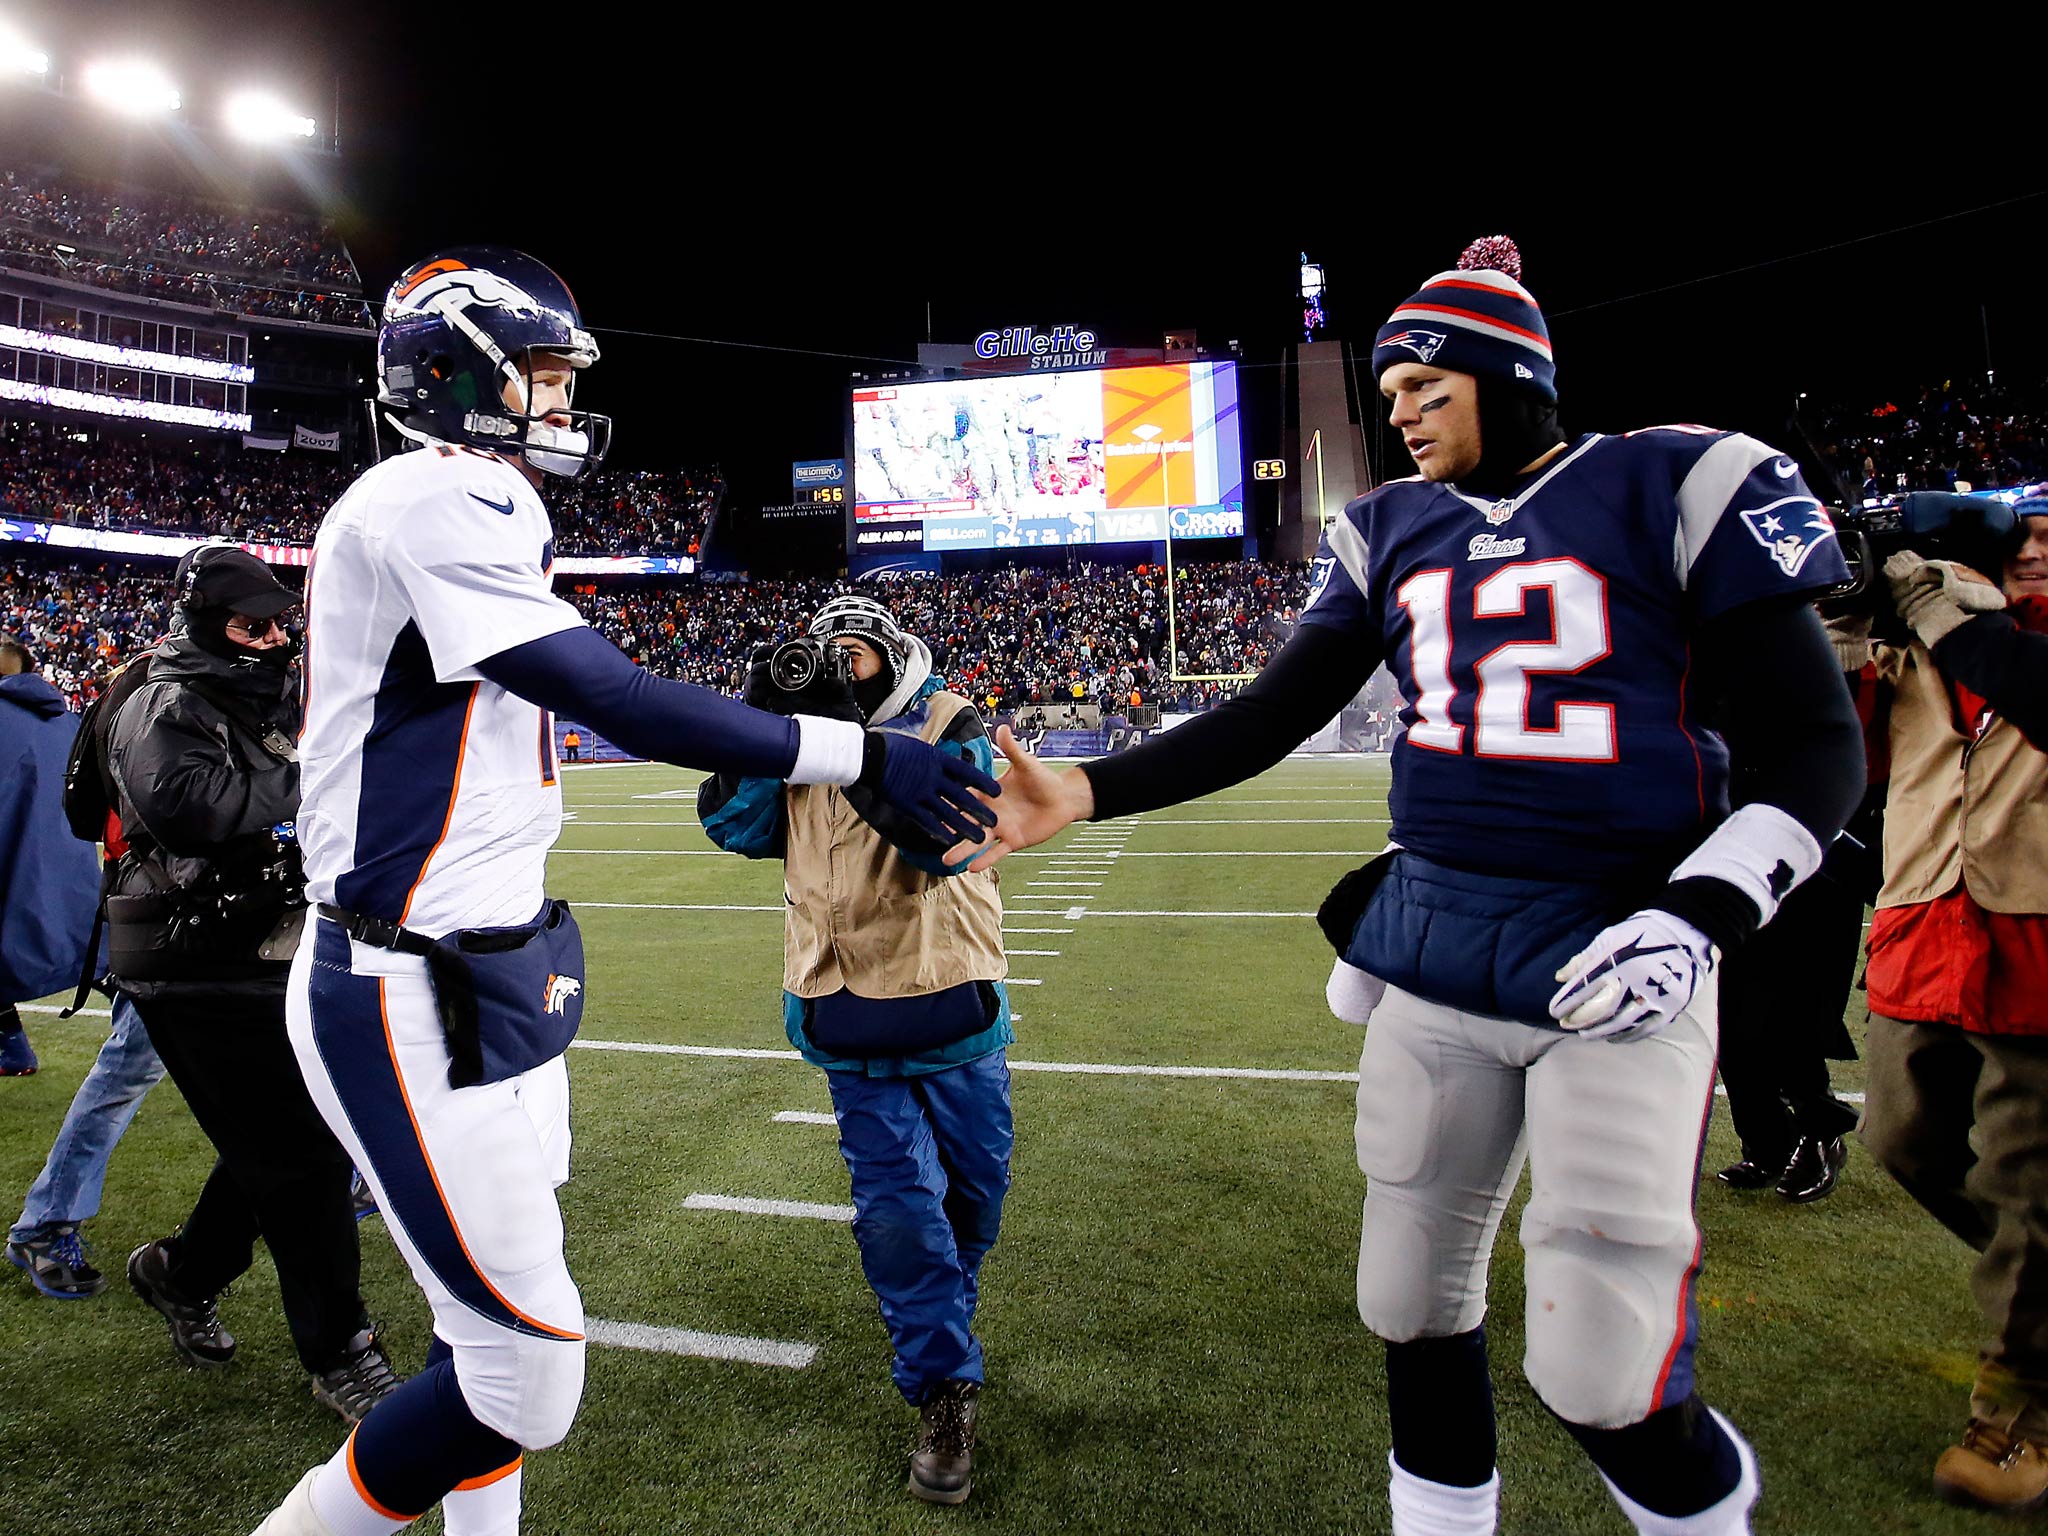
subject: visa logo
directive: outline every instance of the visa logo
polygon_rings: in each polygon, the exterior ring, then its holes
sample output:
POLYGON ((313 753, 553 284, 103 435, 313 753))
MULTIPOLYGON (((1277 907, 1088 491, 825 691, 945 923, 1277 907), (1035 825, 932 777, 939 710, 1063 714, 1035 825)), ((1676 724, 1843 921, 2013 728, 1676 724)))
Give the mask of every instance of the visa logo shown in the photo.
POLYGON ((1098 540, 1106 542, 1146 540, 1162 538, 1158 516, 1150 512, 1105 512, 1097 514, 1098 540))

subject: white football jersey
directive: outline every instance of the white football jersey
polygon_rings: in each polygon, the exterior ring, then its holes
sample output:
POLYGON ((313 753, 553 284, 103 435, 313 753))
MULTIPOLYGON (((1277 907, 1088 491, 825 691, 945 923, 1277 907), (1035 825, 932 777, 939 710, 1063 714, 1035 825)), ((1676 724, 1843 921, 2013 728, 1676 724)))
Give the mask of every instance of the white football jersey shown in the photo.
POLYGON ((542 906, 545 858, 560 829, 562 805, 550 720, 544 710, 481 678, 476 663, 510 648, 584 624, 579 612, 551 591, 552 529, 545 507, 519 468, 488 452, 431 443, 366 470, 325 516, 315 542, 306 595, 305 713, 300 745, 302 797, 298 823, 310 898, 438 937, 458 928, 516 925, 532 920, 542 906))

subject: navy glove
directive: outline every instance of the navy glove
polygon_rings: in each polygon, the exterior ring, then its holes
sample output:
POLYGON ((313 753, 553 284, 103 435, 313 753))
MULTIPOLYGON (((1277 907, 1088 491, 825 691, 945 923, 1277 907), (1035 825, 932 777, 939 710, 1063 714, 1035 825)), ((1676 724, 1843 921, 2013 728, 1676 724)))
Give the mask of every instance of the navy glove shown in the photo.
POLYGON ((872 791, 930 837, 947 847, 961 841, 979 842, 996 819, 994 812, 974 796, 972 789, 994 797, 1002 792, 997 781, 960 757, 904 733, 871 730, 866 733, 862 771, 856 783, 872 791))

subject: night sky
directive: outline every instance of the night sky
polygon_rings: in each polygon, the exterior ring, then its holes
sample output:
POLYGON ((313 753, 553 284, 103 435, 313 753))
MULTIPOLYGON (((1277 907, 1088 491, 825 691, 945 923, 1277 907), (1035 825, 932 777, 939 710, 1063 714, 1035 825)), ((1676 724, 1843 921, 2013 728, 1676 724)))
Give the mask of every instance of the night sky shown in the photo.
MULTIPOLYGON (((1389 309, 1478 234, 1512 234, 1551 326, 1566 426, 1617 429, 1683 419, 1783 436, 1799 391, 1874 401, 1986 363, 2038 382, 2048 341, 2048 288, 2033 270, 2048 224, 2048 165, 2024 101, 1980 84, 1918 82, 1908 60, 1867 61, 1748 38, 1724 61, 1677 51, 1591 62, 1571 81, 1525 58, 1491 72, 1405 32, 1305 47, 1299 34, 1224 38, 1251 51, 1211 63, 1092 54, 1072 24, 1019 27, 1008 46, 942 40, 960 21, 819 33, 780 13, 749 37, 730 18, 638 28, 569 10, 156 2, 46 6, 0 3, 63 67, 124 43, 161 61, 187 89, 187 118, 203 122, 219 87, 267 82, 329 127, 339 78, 343 158, 313 195, 338 219, 374 296, 405 263, 447 243, 505 242, 533 251, 570 281, 607 354, 578 399, 617 418, 615 463, 723 463, 740 496, 777 500, 790 458, 836 456, 848 371, 910 361, 930 319, 941 342, 1011 325, 1081 324, 1114 345, 1157 346, 1163 329, 1190 327, 1270 376, 1298 325, 1297 254, 1305 248, 1329 270, 1331 334, 1366 344, 1389 309)), ((1248 454, 1278 453, 1253 416, 1248 454)))

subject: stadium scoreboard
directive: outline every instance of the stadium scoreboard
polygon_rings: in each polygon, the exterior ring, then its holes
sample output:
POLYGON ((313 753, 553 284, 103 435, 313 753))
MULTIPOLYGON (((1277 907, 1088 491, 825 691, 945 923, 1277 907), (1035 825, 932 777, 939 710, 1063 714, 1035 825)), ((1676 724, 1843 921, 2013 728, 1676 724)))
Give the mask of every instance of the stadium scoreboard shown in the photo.
POLYGON ((851 398, 849 562, 854 572, 955 551, 1157 542, 1185 538, 1242 538, 1246 532, 1237 368, 1234 363, 1197 361, 1042 373, 1015 373, 857 386, 851 398))

